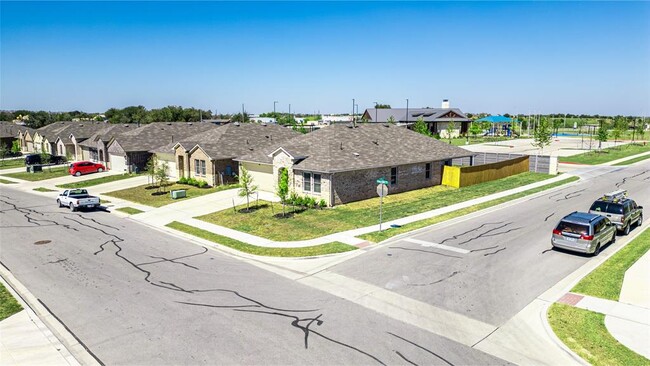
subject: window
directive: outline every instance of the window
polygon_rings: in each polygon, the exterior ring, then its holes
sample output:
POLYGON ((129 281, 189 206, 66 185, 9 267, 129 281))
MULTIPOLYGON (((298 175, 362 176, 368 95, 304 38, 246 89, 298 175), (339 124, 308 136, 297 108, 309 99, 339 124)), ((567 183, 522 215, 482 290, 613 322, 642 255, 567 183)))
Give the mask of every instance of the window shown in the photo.
POLYGON ((303 174, 303 191, 308 192, 312 191, 311 190, 311 173, 305 172, 303 174))
POLYGON ((201 175, 205 176, 206 174, 206 161, 204 160, 199 161, 201 162, 201 175))
POLYGON ((391 167, 391 177, 390 184, 393 185, 397 184, 397 180, 398 174, 397 167, 393 167, 392 169, 391 167))
POLYGON ((425 168, 425 179, 430 179, 431 177, 431 163, 426 163, 425 168))
POLYGON ((318 174, 314 173, 313 176, 313 185, 314 193, 320 193, 321 191, 321 174, 318 174))
POLYGON ((200 164, 198 159, 195 159, 194 161, 195 169, 195 173, 196 175, 200 175, 200 164))

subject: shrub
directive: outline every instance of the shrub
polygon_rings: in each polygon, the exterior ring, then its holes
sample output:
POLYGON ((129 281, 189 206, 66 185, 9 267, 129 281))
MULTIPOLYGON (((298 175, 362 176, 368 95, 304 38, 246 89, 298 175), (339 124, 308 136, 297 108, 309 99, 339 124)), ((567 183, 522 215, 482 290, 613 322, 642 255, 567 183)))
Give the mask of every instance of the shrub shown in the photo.
POLYGON ((327 206, 326 201, 323 199, 321 199, 318 203, 319 208, 322 209, 327 206))
POLYGON ((182 184, 187 184, 188 180, 186 177, 181 177, 177 182, 177 183, 182 184))
POLYGON ((203 188, 209 185, 208 184, 205 180, 199 180, 197 184, 199 188, 203 188))
POLYGON ((310 208, 314 208, 316 206, 316 202, 315 198, 311 197, 306 197, 306 205, 310 208))
POLYGON ((187 184, 194 186, 197 186, 198 184, 198 183, 197 179, 193 178, 189 178, 187 182, 187 184))
POLYGON ((297 205, 298 197, 295 192, 292 192, 289 198, 289 203, 293 205, 297 205))

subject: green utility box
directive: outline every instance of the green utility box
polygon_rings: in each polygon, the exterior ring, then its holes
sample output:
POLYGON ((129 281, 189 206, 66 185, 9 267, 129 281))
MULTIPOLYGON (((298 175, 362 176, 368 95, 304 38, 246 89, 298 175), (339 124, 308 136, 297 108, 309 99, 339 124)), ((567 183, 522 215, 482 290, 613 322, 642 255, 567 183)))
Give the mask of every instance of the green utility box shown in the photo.
POLYGON ((171 190, 170 193, 172 199, 185 198, 186 196, 186 190, 171 190))

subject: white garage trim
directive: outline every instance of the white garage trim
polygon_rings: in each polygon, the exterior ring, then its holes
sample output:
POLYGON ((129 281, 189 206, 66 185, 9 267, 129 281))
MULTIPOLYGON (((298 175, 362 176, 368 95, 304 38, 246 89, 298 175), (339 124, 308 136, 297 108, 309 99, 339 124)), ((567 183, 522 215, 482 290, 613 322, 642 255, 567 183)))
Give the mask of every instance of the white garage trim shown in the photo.
POLYGON ((241 162, 241 166, 246 168, 250 174, 253 179, 253 184, 258 186, 258 190, 268 192, 274 193, 276 189, 274 180, 273 169, 272 165, 261 164, 245 162, 241 162))

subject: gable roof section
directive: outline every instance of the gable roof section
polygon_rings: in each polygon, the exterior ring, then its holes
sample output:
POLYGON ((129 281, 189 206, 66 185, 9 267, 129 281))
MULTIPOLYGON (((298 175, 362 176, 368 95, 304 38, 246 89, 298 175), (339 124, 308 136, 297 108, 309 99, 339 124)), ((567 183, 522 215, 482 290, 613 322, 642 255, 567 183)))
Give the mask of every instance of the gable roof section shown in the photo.
MULTIPOLYGON (((414 123, 418 118, 422 117, 425 122, 447 122, 451 121, 460 122, 466 122, 471 121, 460 109, 456 108, 408 108, 408 123, 414 123), (449 116, 450 112, 454 114, 454 118, 449 116)), ((376 109, 373 108, 365 110, 364 115, 372 122, 386 123, 392 115, 396 123, 407 123, 407 112, 406 108, 376 109)))
POLYGON ((13 123, 8 121, 0 121, 0 138, 18 138, 18 136, 21 131, 34 131, 31 128, 13 123))
POLYGON ((435 161, 440 161, 476 155, 475 153, 437 140, 412 131, 406 128, 389 124, 361 124, 354 128, 348 125, 334 124, 259 151, 242 156, 234 160, 271 164, 273 159, 269 156, 281 148, 293 157, 305 157, 295 162, 294 168, 302 170, 309 170, 328 173, 384 167, 435 161))
MULTIPOLYGON (((231 159, 246 154, 250 153, 258 149, 286 141, 302 134, 291 129, 273 124, 244 123, 240 124, 236 123, 230 123, 205 132, 200 134, 187 137, 179 142, 181 146, 192 151, 199 147, 212 159, 216 160, 227 159, 231 159)), ((176 143, 165 145, 159 149, 155 149, 156 152, 166 152, 171 148, 172 150, 176 143)))
POLYGON ((121 146, 126 152, 147 151, 153 150, 163 145, 166 145, 192 135, 206 132, 219 127, 210 123, 204 123, 198 122, 194 123, 180 122, 153 122, 115 136, 110 141, 118 140, 121 146))
POLYGON ((116 136, 122 133, 130 131, 138 127, 134 124, 109 124, 104 127, 100 129, 86 139, 79 143, 80 146, 87 147, 96 147, 97 141, 101 140, 106 143, 110 141, 112 137, 116 136))

